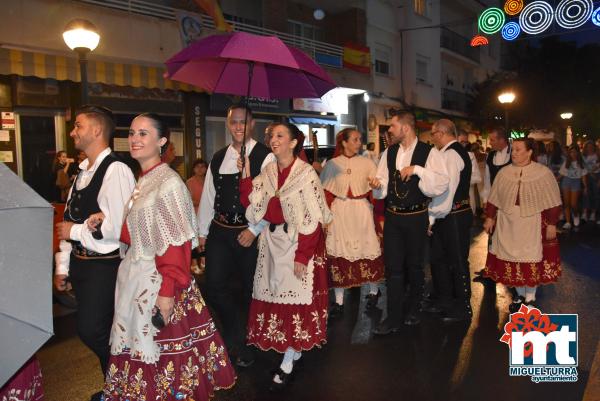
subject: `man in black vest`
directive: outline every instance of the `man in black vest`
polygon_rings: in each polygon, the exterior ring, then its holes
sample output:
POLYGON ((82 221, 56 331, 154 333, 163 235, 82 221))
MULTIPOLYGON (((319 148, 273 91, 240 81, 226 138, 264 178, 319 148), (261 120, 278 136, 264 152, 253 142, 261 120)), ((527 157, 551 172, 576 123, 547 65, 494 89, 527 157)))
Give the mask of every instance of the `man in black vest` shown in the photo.
MULTIPOLYGON (((486 166, 484 178, 484 186, 481 195, 482 206, 484 210, 492 185, 497 174, 502 168, 510 164, 511 164, 511 147, 509 141, 508 133, 504 127, 499 126, 492 129, 489 134, 489 141, 492 151, 486 156, 486 166)), ((473 281, 480 282, 494 283, 491 279, 486 279, 481 276, 483 268, 475 273, 478 276, 473 281)))
MULTIPOLYGON (((110 353, 109 340, 114 311, 114 298, 117 270, 121 260, 119 256, 119 241, 124 211, 135 185, 135 179, 130 169, 116 158, 109 147, 109 142, 115 126, 112 114, 108 109, 95 106, 85 106, 77 112, 74 127, 70 134, 77 149, 86 153, 87 157, 79 166, 80 170, 70 191, 64 214, 64 221, 57 224, 56 229, 60 242, 60 250, 56 255, 56 265, 54 284, 60 292, 67 288, 67 275, 72 285, 78 305, 77 320, 77 328, 80 338, 99 358, 103 373, 106 373, 110 353), (87 227, 88 216, 102 211, 105 217, 94 234, 87 227)), ((102 393, 97 393, 92 396, 92 400, 99 400, 102 393)))
POLYGON ((448 188, 448 180, 442 155, 435 149, 417 139, 414 115, 405 111, 392 117, 389 133, 393 140, 399 142, 387 148, 382 155, 375 178, 370 179, 370 185, 374 190, 374 196, 379 199, 385 198, 384 255, 386 270, 387 304, 387 317, 374 329, 374 334, 383 335, 398 331, 402 324, 413 325, 420 323, 418 315, 424 281, 423 263, 428 227, 428 205, 430 198, 442 194, 448 188), (404 306, 405 284, 405 272, 409 278, 410 290, 406 306, 404 306))
POLYGON ((254 122, 251 110, 243 106, 231 106, 227 113, 227 126, 232 138, 232 144, 215 153, 208 169, 198 212, 200 240, 199 251, 205 250, 207 300, 215 310, 223 326, 223 336, 229 351, 238 354, 237 365, 243 367, 250 366, 254 361, 254 355, 251 348, 245 345, 246 321, 252 293, 254 275, 258 253, 256 239, 264 227, 265 222, 258 225, 249 225, 245 217, 245 210, 239 201, 239 182, 240 176, 237 164, 244 139, 244 123, 247 123, 246 142, 246 153, 249 157, 251 176, 256 177, 260 172, 274 157, 266 146, 252 139, 254 122), (234 301, 234 291, 232 280, 235 274, 240 274, 242 281, 243 313, 240 317, 239 308, 234 301))
POLYGON ((470 246, 470 229, 473 217, 471 211, 469 200, 469 192, 472 170, 471 158, 466 150, 457 140, 456 127, 452 121, 442 118, 432 125, 432 138, 435 145, 444 156, 449 180, 448 190, 439 196, 432 199, 429 210, 432 239, 431 244, 431 267, 433 284, 436 301, 428 306, 425 310, 432 312, 443 312, 443 320, 448 323, 459 321, 470 320, 472 315, 470 300, 471 295, 469 263, 468 259, 470 246))

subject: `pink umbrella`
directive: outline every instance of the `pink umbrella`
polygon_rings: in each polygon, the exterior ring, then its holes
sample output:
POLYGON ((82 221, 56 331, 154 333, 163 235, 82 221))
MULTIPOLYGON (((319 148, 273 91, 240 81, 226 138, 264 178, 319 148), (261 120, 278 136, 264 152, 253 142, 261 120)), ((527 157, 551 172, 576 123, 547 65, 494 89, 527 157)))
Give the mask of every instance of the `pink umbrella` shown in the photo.
MULTIPOLYGON (((209 36, 190 45, 166 61, 167 71, 166 78, 194 85, 209 92, 242 95, 246 96, 246 103, 249 96, 266 98, 270 99, 299 97, 310 98, 318 98, 337 86, 323 69, 302 51, 284 44, 279 38, 271 36, 260 36, 242 32, 209 36)), ((245 153, 245 139, 241 151, 242 157, 245 153)))

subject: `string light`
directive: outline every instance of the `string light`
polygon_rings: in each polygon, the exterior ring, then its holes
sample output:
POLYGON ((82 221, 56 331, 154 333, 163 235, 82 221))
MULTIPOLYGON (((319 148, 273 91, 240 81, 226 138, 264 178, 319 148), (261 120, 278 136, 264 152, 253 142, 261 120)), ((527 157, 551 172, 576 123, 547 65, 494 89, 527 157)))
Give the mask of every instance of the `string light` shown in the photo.
POLYGON ((558 25, 567 29, 573 29, 581 26, 586 23, 593 13, 593 0, 562 0, 558 5, 556 9, 555 18, 558 25))
POLYGON ((518 23, 514 22, 507 22, 502 29, 502 36, 505 40, 510 41, 511 41, 515 39, 520 35, 521 29, 518 23))
POLYGON ((498 8, 492 7, 483 11, 478 20, 479 29, 483 32, 487 34, 493 34, 501 30, 504 24, 505 20, 505 16, 502 10, 498 8))
POLYGON ((593 12, 591 19, 593 23, 597 26, 600 26, 600 7, 593 12))
POLYGON ((507 0, 504 6, 504 11, 505 11, 507 15, 513 16, 521 12, 524 6, 523 0, 507 0))
POLYGON ((535 1, 525 6, 519 17, 519 24, 523 32, 534 35, 535 34, 539 34, 548 29, 553 20, 553 9, 546 1, 535 1))
POLYGON ((489 43, 488 39, 484 36, 480 35, 476 35, 471 39, 470 46, 473 47, 484 46, 489 44, 489 43))

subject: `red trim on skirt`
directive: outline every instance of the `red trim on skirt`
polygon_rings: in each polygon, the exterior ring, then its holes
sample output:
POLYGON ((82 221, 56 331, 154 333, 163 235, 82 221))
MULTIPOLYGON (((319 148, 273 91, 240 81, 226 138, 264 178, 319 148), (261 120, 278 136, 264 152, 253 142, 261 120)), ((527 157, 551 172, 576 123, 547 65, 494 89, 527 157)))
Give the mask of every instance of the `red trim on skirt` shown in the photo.
POLYGON ((206 401, 213 397, 215 390, 230 388, 235 384, 236 377, 223 342, 216 328, 197 286, 193 283, 188 289, 178 292, 171 322, 154 337, 161 350, 159 362, 152 364, 147 364, 131 356, 127 350, 120 354, 111 356, 104 389, 104 401, 123 400, 183 400, 206 401))
POLYGON ((357 287, 367 283, 376 283, 383 280, 385 271, 384 266, 383 256, 380 256, 375 259, 360 259, 353 262, 341 257, 334 257, 327 254, 327 264, 330 275, 330 287, 335 288, 346 288, 357 287))
POLYGON ((253 345, 264 351, 273 350, 283 353, 290 347, 298 352, 311 350, 315 346, 319 347, 326 342, 328 307, 328 281, 324 258, 325 248, 324 240, 320 242, 319 248, 314 257, 314 274, 312 303, 308 305, 279 304, 252 299, 249 312, 247 343, 253 345))

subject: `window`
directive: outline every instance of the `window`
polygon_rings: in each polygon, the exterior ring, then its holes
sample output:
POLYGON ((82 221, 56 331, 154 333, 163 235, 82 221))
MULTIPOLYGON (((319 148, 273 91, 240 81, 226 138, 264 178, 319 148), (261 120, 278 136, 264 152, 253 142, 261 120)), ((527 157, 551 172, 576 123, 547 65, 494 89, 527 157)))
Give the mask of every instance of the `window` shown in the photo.
POLYGON ((414 10, 415 14, 426 17, 428 16, 427 4, 426 0, 414 0, 414 10))
POLYGON ((391 57, 392 49, 386 45, 376 44, 375 49, 374 55, 375 61, 375 72, 384 75, 391 76, 391 57))
POLYGON ((308 39, 321 41, 322 35, 321 28, 308 24, 291 20, 288 20, 288 33, 292 35, 308 39))
POLYGON ((428 73, 430 59, 421 55, 417 55, 416 66, 416 81, 419 83, 428 83, 429 81, 428 73))

